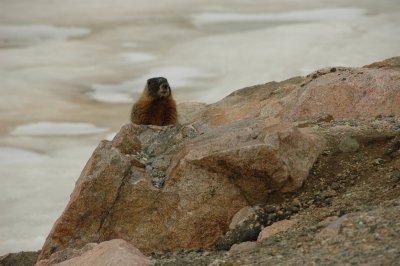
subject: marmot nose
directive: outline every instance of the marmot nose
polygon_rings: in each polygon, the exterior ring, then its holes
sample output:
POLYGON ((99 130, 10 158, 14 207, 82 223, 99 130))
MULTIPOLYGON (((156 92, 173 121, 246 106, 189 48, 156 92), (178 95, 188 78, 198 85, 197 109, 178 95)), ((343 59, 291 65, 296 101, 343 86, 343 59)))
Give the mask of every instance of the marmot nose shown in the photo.
POLYGON ((168 84, 165 83, 161 85, 161 89, 164 91, 168 90, 169 87, 168 84))

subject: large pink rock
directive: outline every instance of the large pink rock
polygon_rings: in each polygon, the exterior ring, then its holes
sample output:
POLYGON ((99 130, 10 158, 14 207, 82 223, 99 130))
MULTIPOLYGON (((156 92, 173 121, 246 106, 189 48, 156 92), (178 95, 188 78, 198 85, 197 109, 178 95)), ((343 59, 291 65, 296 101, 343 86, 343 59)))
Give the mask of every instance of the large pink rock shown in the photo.
POLYGON ((283 116, 284 119, 295 121, 310 119, 321 114, 330 114, 334 119, 351 118, 372 118, 380 114, 387 115, 395 113, 400 113, 400 72, 395 70, 386 69, 354 68, 331 68, 317 71, 311 74, 306 81, 302 83, 305 86, 299 88, 294 94, 293 100, 283 116))
POLYGON ((211 246, 227 231, 232 217, 242 207, 264 202, 272 191, 293 191, 300 187, 313 163, 324 146, 323 139, 307 129, 299 129, 288 124, 277 124, 258 119, 212 128, 205 126, 197 131, 191 126, 170 127, 164 128, 129 124, 124 126, 112 142, 104 141, 96 149, 77 182, 69 203, 62 215, 55 224, 42 249, 41 259, 48 257, 52 253, 69 247, 80 248, 90 242, 99 242, 117 238, 125 239, 145 252, 156 250, 171 250, 179 248, 194 248, 211 246), (122 143, 131 143, 129 148, 122 143))
POLYGON ((245 119, 258 117, 275 118, 281 121, 292 122, 317 119, 322 116, 331 115, 333 119, 354 118, 372 118, 380 114, 387 115, 394 113, 400 113, 400 56, 360 68, 353 68, 335 67, 318 70, 305 77, 299 77, 280 82, 272 82, 238 90, 219 102, 211 105, 204 111, 202 119, 211 125, 222 125, 245 119))
POLYGON ((146 266, 150 265, 150 261, 136 248, 132 245, 124 240, 120 239, 113 239, 115 240, 106 241, 99 244, 90 243, 81 250, 72 250, 69 252, 58 252, 54 254, 48 259, 42 260, 37 263, 36 266, 49 266, 53 265, 66 266, 79 266, 86 265, 107 266, 111 265, 126 266, 146 266))
POLYGON ((47 259, 52 253, 69 248, 79 249, 91 242, 100 242, 118 238, 124 239, 144 252, 190 248, 211 247, 228 231, 233 215, 244 207, 266 202, 272 192, 292 192, 301 187, 315 161, 326 145, 324 138, 303 123, 301 128, 297 127, 299 121, 318 119, 322 117, 343 118, 375 116, 379 114, 400 113, 400 72, 392 67, 358 69, 342 68, 320 70, 307 77, 294 78, 280 83, 274 82, 239 90, 217 103, 207 106, 197 104, 191 112, 189 106, 181 106, 189 116, 180 119, 185 123, 174 127, 142 126, 126 124, 112 141, 102 141, 92 155, 77 182, 69 203, 61 216, 54 225, 42 249, 40 259, 47 259))
POLYGON ((276 222, 269 226, 264 228, 260 233, 257 240, 259 242, 263 241, 263 240, 271 237, 279 233, 287 231, 290 228, 295 224, 295 221, 291 220, 283 220, 276 222))

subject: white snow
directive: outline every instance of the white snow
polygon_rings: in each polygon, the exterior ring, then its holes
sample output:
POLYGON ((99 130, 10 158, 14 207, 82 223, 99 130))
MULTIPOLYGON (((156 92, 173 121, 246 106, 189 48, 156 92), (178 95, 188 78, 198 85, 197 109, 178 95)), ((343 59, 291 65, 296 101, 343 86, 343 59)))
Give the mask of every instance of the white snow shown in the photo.
POLYGON ((66 39, 72 37, 77 37, 86 35, 90 33, 90 29, 86 28, 72 27, 58 27, 51 25, 35 24, 37 25, 0 25, 0 40, 15 41, 31 41, 35 42, 44 40, 55 39, 66 39))
POLYGON ((148 78, 162 76, 167 78, 172 88, 178 88, 187 86, 193 83, 193 80, 198 79, 206 78, 211 76, 211 74, 201 68, 189 65, 173 65, 171 66, 163 66, 156 68, 152 69, 147 75, 139 79, 138 78, 138 83, 141 80, 147 80, 148 78))
POLYGON ((172 90, 183 88, 192 84, 198 79, 210 77, 211 75, 201 69, 192 66, 178 65, 174 65, 170 66, 166 66, 154 68, 149 71, 149 73, 139 78, 122 82, 118 84, 93 84, 91 93, 90 91, 89 96, 98 101, 113 103, 130 103, 133 101, 132 97, 133 93, 137 95, 142 93, 145 83, 149 78, 162 76, 167 78, 171 86, 172 90))
POLYGON ((11 164, 23 162, 27 163, 33 163, 40 162, 48 158, 47 156, 31 151, 27 150, 10 147, 0 147, 0 165, 9 165, 11 164))
POLYGON ((92 124, 86 123, 79 123, 57 122, 39 122, 35 123, 31 123, 23 125, 17 126, 11 133, 11 135, 18 136, 28 135, 29 136, 41 136, 64 135, 80 135, 91 134, 108 131, 108 128, 99 128, 92 124))
POLYGON ((367 10, 360 8, 325 8, 323 9, 304 10, 278 13, 255 13, 251 14, 235 13, 224 13, 208 12, 192 15, 192 21, 197 25, 202 25, 220 23, 247 22, 308 22, 341 21, 345 21, 357 19, 365 14, 367 10))
POLYGON ((149 53, 139 52, 131 52, 127 53, 122 53, 121 55, 124 59, 130 63, 141 63, 151 61, 156 59, 156 56, 153 55, 149 53))
POLYGON ((128 103, 132 102, 131 96, 129 93, 116 91, 114 86, 112 85, 95 84, 94 86, 93 84, 93 91, 89 92, 88 94, 89 96, 97 101, 101 102, 114 103, 128 103))
MULTIPOLYGON (((0 164, 1 193, 0 204, 0 237, 1 241, 0 250, 1 255, 12 251, 17 252, 22 250, 31 251, 40 249, 53 224, 67 204, 76 180, 93 150, 93 146, 85 146, 85 141, 80 141, 74 145, 66 144, 64 148, 56 149, 46 155, 39 155, 33 152, 21 150, 11 150, 7 148, 0 148, 0 155, 1 159, 8 154, 11 158, 4 158, 9 164, 0 164)), ((49 140, 42 142, 50 147, 58 146, 56 140, 49 140)))

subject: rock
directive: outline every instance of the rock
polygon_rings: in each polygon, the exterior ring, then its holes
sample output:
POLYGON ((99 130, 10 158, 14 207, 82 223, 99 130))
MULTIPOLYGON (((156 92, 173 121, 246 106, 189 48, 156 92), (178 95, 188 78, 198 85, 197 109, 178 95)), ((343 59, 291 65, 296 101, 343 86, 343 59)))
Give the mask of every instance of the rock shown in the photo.
POLYGON ((276 206, 272 205, 269 205, 265 206, 265 211, 268 213, 272 214, 276 212, 276 206))
POLYGON ((233 229, 236 227, 241 226, 239 225, 244 223, 243 222, 252 218, 251 216, 253 216, 255 218, 257 214, 254 208, 249 206, 246 206, 237 212, 233 217, 231 222, 229 226, 229 229, 233 229))
MULTIPOLYGON (((397 170, 394 165, 396 157, 385 154, 394 139, 400 132, 386 125, 400 122, 400 116, 393 117, 383 117, 377 128, 373 127, 371 119, 345 120, 321 125, 317 130, 327 137, 329 142, 327 148, 332 151, 328 156, 320 156, 302 188, 294 193, 283 194, 279 193, 271 194, 267 202, 256 205, 270 215, 275 214, 274 221, 282 219, 289 211, 293 213, 293 207, 296 198, 301 202, 302 207, 299 213, 285 219, 294 219, 298 222, 288 230, 257 243, 257 248, 236 252, 227 252, 209 248, 207 255, 203 253, 196 257, 181 252, 177 253, 180 257, 192 259, 191 265, 208 265, 217 259, 222 259, 225 265, 306 265, 310 264, 321 265, 362 265, 366 264, 381 265, 397 265, 400 248, 398 218, 400 214, 394 206, 399 206, 399 186, 397 170), (353 153, 338 152, 336 146, 343 135, 353 136, 362 143, 358 151, 353 153), (339 227, 333 227, 333 222, 346 214, 350 221, 343 221, 339 227), (375 158, 384 158, 384 166, 376 167, 373 163, 375 158), (342 131, 337 131, 339 125, 358 124, 354 127, 347 127, 342 131), (330 217, 321 222, 326 217, 330 217)), ((154 259, 155 265, 173 265, 164 262, 174 261, 174 256, 165 255, 162 259, 154 259)), ((243 217, 242 213, 253 213, 248 206, 233 216, 243 217)), ((257 223, 253 222, 249 232, 254 232, 257 223)), ((230 229, 225 236, 234 230, 230 229)))
POLYGON ((332 182, 331 187, 331 189, 336 190, 340 189, 341 187, 340 183, 336 182, 332 182))
POLYGON ((333 197, 337 196, 337 192, 334 190, 326 190, 324 191, 320 193, 322 194, 320 194, 323 199, 324 197, 324 199, 333 197))
POLYGON ((396 170, 398 169, 394 170, 391 174, 391 179, 395 182, 400 182, 400 170, 396 170))
MULTIPOLYGON (((217 249, 222 250, 229 250, 232 246, 232 245, 256 240, 265 223, 267 223, 269 218, 272 214, 269 213, 265 210, 259 207, 254 207, 246 206, 237 212, 232 219, 229 228, 230 229, 225 235, 220 238, 216 244, 217 249)), ((274 213, 274 220, 276 216, 274 213)))
POLYGON ((338 147, 340 151, 345 152, 354 152, 358 150, 359 149, 359 145, 358 141, 354 138, 347 136, 346 136, 341 139, 339 144, 338 147))
POLYGON ((391 142, 385 154, 390 156, 390 157, 394 158, 400 155, 400 136, 396 136, 391 142))
POLYGON ((314 237, 318 240, 322 241, 326 239, 330 239, 331 240, 336 237, 339 233, 339 232, 342 222, 346 219, 346 215, 344 215, 340 217, 329 217, 327 218, 323 221, 319 223, 319 227, 320 226, 324 228, 314 237))
MULTIPOLYGON (((372 201, 367 201, 360 211, 347 213, 345 217, 330 217, 317 226, 322 230, 313 235, 317 229, 308 222, 319 216, 320 208, 316 209, 306 217, 302 217, 295 229, 280 236, 267 239, 257 245, 257 249, 239 253, 230 252, 223 256, 224 263, 221 265, 398 265, 400 250, 400 201, 397 193, 394 200, 382 201, 376 205, 372 201)), ((375 199, 378 193, 373 193, 370 198, 375 199)), ((355 201, 358 196, 350 200, 355 201)), ((358 205, 358 201, 354 206, 358 205)))
POLYGON ((396 169, 399 170, 400 170, 400 158, 396 160, 395 160, 393 164, 396 169))
POLYGON ((87 243, 82 249, 78 249, 68 248, 58 251, 52 254, 51 255, 48 259, 38 261, 36 265, 34 266, 46 266, 53 265, 73 258, 79 256, 92 249, 98 244, 96 243, 87 243))
MULTIPOLYGON (((43 247, 40 259, 47 259, 53 253, 67 249, 80 249, 88 243, 122 238, 145 252, 213 247, 226 237, 224 244, 227 248, 239 241, 255 240, 264 223, 287 218, 301 206, 293 206, 260 216, 254 208, 257 218, 248 223, 238 215, 232 219, 243 207, 264 204, 274 195, 297 191, 302 186, 318 156, 326 149, 330 139, 323 137, 324 126, 328 124, 336 128, 336 132, 352 131, 344 136, 353 136, 357 123, 338 124, 338 119, 373 118, 380 114, 400 113, 400 88, 398 84, 400 72, 393 67, 383 68, 350 68, 337 67, 318 70, 306 77, 297 77, 281 82, 272 82, 238 90, 217 103, 209 105, 199 104, 180 105, 180 125, 161 127, 126 124, 112 141, 102 141, 92 155, 77 182, 69 202, 60 218, 55 223, 43 247)), ((354 151, 360 148, 355 138, 342 139, 340 146, 343 151, 354 151)), ((377 128, 386 126, 379 121, 377 128)), ((389 155, 395 158, 397 153, 389 155)))
POLYGON ((366 68, 391 69, 400 70, 400 57, 393 57, 380 62, 376 62, 365 66, 362 68, 366 68))
POLYGON ((182 134, 188 126, 167 127, 163 128, 150 126, 125 125, 112 142, 102 141, 85 167, 77 183, 68 205, 60 218, 56 222, 43 247, 41 259, 47 258, 53 252, 67 248, 80 248, 91 242, 105 241, 116 238, 123 238, 145 252, 168 249, 210 247, 225 233, 234 214, 245 206, 264 202, 270 192, 277 191, 293 191, 300 187, 306 178, 311 167, 324 146, 323 139, 308 129, 299 129, 286 124, 269 124, 262 120, 249 120, 219 127, 200 127, 201 133, 192 138, 182 134), (141 147, 140 156, 134 155, 129 147, 121 146, 125 138, 136 139, 133 143, 134 147, 141 147), (152 180, 161 178, 154 173, 164 173, 165 184, 154 187, 152 180), (253 131, 257 131, 258 138, 252 138, 253 131), (145 168, 143 164, 152 164, 151 168, 145 168), (131 136, 131 131, 138 135, 131 136), (143 157, 148 159, 142 162, 143 157))
POLYGON ((329 114, 335 119, 366 118, 373 118, 380 114, 387 115, 400 112, 400 88, 397 83, 400 78, 400 72, 392 69, 350 68, 337 68, 337 72, 332 72, 328 68, 313 72, 318 74, 318 78, 314 79, 305 78, 305 86, 287 95, 286 100, 282 99, 281 102, 285 102, 285 108, 279 116, 286 120, 298 121, 309 120, 318 113, 325 114, 329 114))
POLYGON ((293 191, 300 187, 308 174, 308 172, 324 144, 324 140, 310 130, 306 129, 300 129, 284 124, 269 123, 269 121, 248 119, 248 120, 239 122, 224 126, 213 128, 185 146, 172 163, 167 172, 170 177, 167 181, 171 186, 175 181, 174 176, 193 175, 193 167, 199 169, 226 176, 242 191, 251 205, 256 204, 267 197, 266 191, 277 191, 288 192, 293 191), (257 132, 258 137, 254 140, 253 133, 257 132), (268 181, 263 179, 268 176, 268 181))
MULTIPOLYGON (((228 124, 245 119, 263 117, 268 119, 289 122, 312 121, 319 117, 327 117, 318 121, 328 122, 339 119, 364 118, 373 118, 380 114, 387 115, 400 112, 400 87, 398 83, 400 72, 397 67, 389 66, 385 69, 371 68, 350 68, 338 67, 335 72, 331 72, 331 68, 321 69, 304 78, 299 77, 280 82, 271 82, 238 90, 222 100, 209 106, 203 113, 203 119, 210 125, 214 126, 228 124)), ((396 57, 392 62, 398 62, 400 58, 396 57)))
POLYGON ((281 232, 283 232, 287 230, 296 223, 292 220, 284 220, 273 223, 272 225, 265 228, 261 231, 257 239, 257 242, 260 242, 264 240, 281 232))
POLYGON ((68 255, 64 254, 61 252, 55 256, 52 255, 50 259, 40 261, 35 265, 40 266, 48 266, 52 265, 69 266, 92 265, 104 266, 109 265, 142 266, 150 265, 150 261, 135 247, 122 239, 115 239, 97 244, 91 244, 90 248, 86 247, 81 251, 76 250, 68 255))
POLYGON ((338 219, 338 216, 329 216, 327 217, 323 220, 317 224, 317 228, 322 228, 327 226, 334 221, 338 219))
POLYGON ((378 159, 374 159, 373 162, 374 165, 381 165, 382 163, 386 163, 384 162, 386 161, 381 158, 376 158, 378 159))
POLYGON ((314 123, 320 123, 324 122, 326 123, 330 122, 334 120, 334 117, 330 114, 318 113, 316 116, 312 117, 312 120, 316 122, 314 123))
POLYGON ((17 266, 15 265, 22 266, 30 266, 34 265, 38 257, 39 253, 40 252, 36 252, 32 251, 33 252, 25 252, 11 253, 4 255, 0 257, 0 265, 3 266, 17 266))
POLYGON ((188 103, 180 103, 177 105, 178 121, 179 123, 184 124, 192 123, 193 122, 201 117, 201 114, 206 110, 206 106, 208 106, 204 103, 192 102, 188 103))
POLYGON ((138 153, 141 149, 141 144, 139 140, 138 140, 136 136, 141 133, 141 128, 135 127, 130 127, 129 125, 125 125, 124 128, 117 133, 112 142, 113 147, 117 148, 121 152, 125 154, 134 154, 138 153))
POLYGON ((246 241, 248 242, 243 242, 238 244, 234 244, 230 249, 229 251, 232 252, 238 252, 250 250, 255 249, 257 246, 257 242, 253 241, 246 241))
POLYGON ((241 89, 234 92, 217 103, 209 105, 203 114, 203 121, 212 126, 224 125, 246 119, 262 117, 273 120, 277 117, 276 122, 279 122, 279 118, 284 111, 289 101, 287 98, 288 94, 298 89, 298 87, 303 80, 303 78, 295 78, 280 82, 270 82, 262 85, 258 85, 241 89))
POLYGON ((210 262, 209 266, 220 266, 225 264, 225 260, 221 259, 218 259, 214 260, 211 264, 210 262))
POLYGON ((291 205, 294 207, 296 207, 300 208, 302 204, 301 203, 299 199, 298 198, 294 198, 292 201, 291 205))

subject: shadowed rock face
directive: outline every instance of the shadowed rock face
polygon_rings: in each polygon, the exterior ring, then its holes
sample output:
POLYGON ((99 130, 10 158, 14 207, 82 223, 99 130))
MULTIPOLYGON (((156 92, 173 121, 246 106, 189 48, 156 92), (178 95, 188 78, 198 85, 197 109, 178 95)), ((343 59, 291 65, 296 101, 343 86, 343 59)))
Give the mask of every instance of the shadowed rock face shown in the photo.
POLYGON ((39 253, 40 252, 19 252, 17 253, 10 253, 0 257, 0 265, 3 266, 12 266, 16 265, 23 266, 30 266, 34 265, 38 257, 39 253))
POLYGON ((237 211, 246 206, 265 203, 272 192, 291 192, 301 187, 315 161, 325 146, 325 139, 302 122, 328 116, 332 119, 347 117, 373 117, 382 113, 400 112, 400 72, 392 69, 365 69, 336 68, 317 71, 305 78, 295 78, 279 83, 270 83, 239 90, 217 103, 209 106, 196 106, 196 110, 188 114, 184 124, 174 127, 141 126, 132 124, 124 125, 113 141, 102 141, 92 155, 77 182, 69 203, 61 216, 56 222, 43 247, 40 260, 55 252, 67 248, 80 248, 91 242, 100 242, 117 238, 125 239, 144 252, 182 248, 208 247, 214 245, 227 231, 232 218, 237 211))

